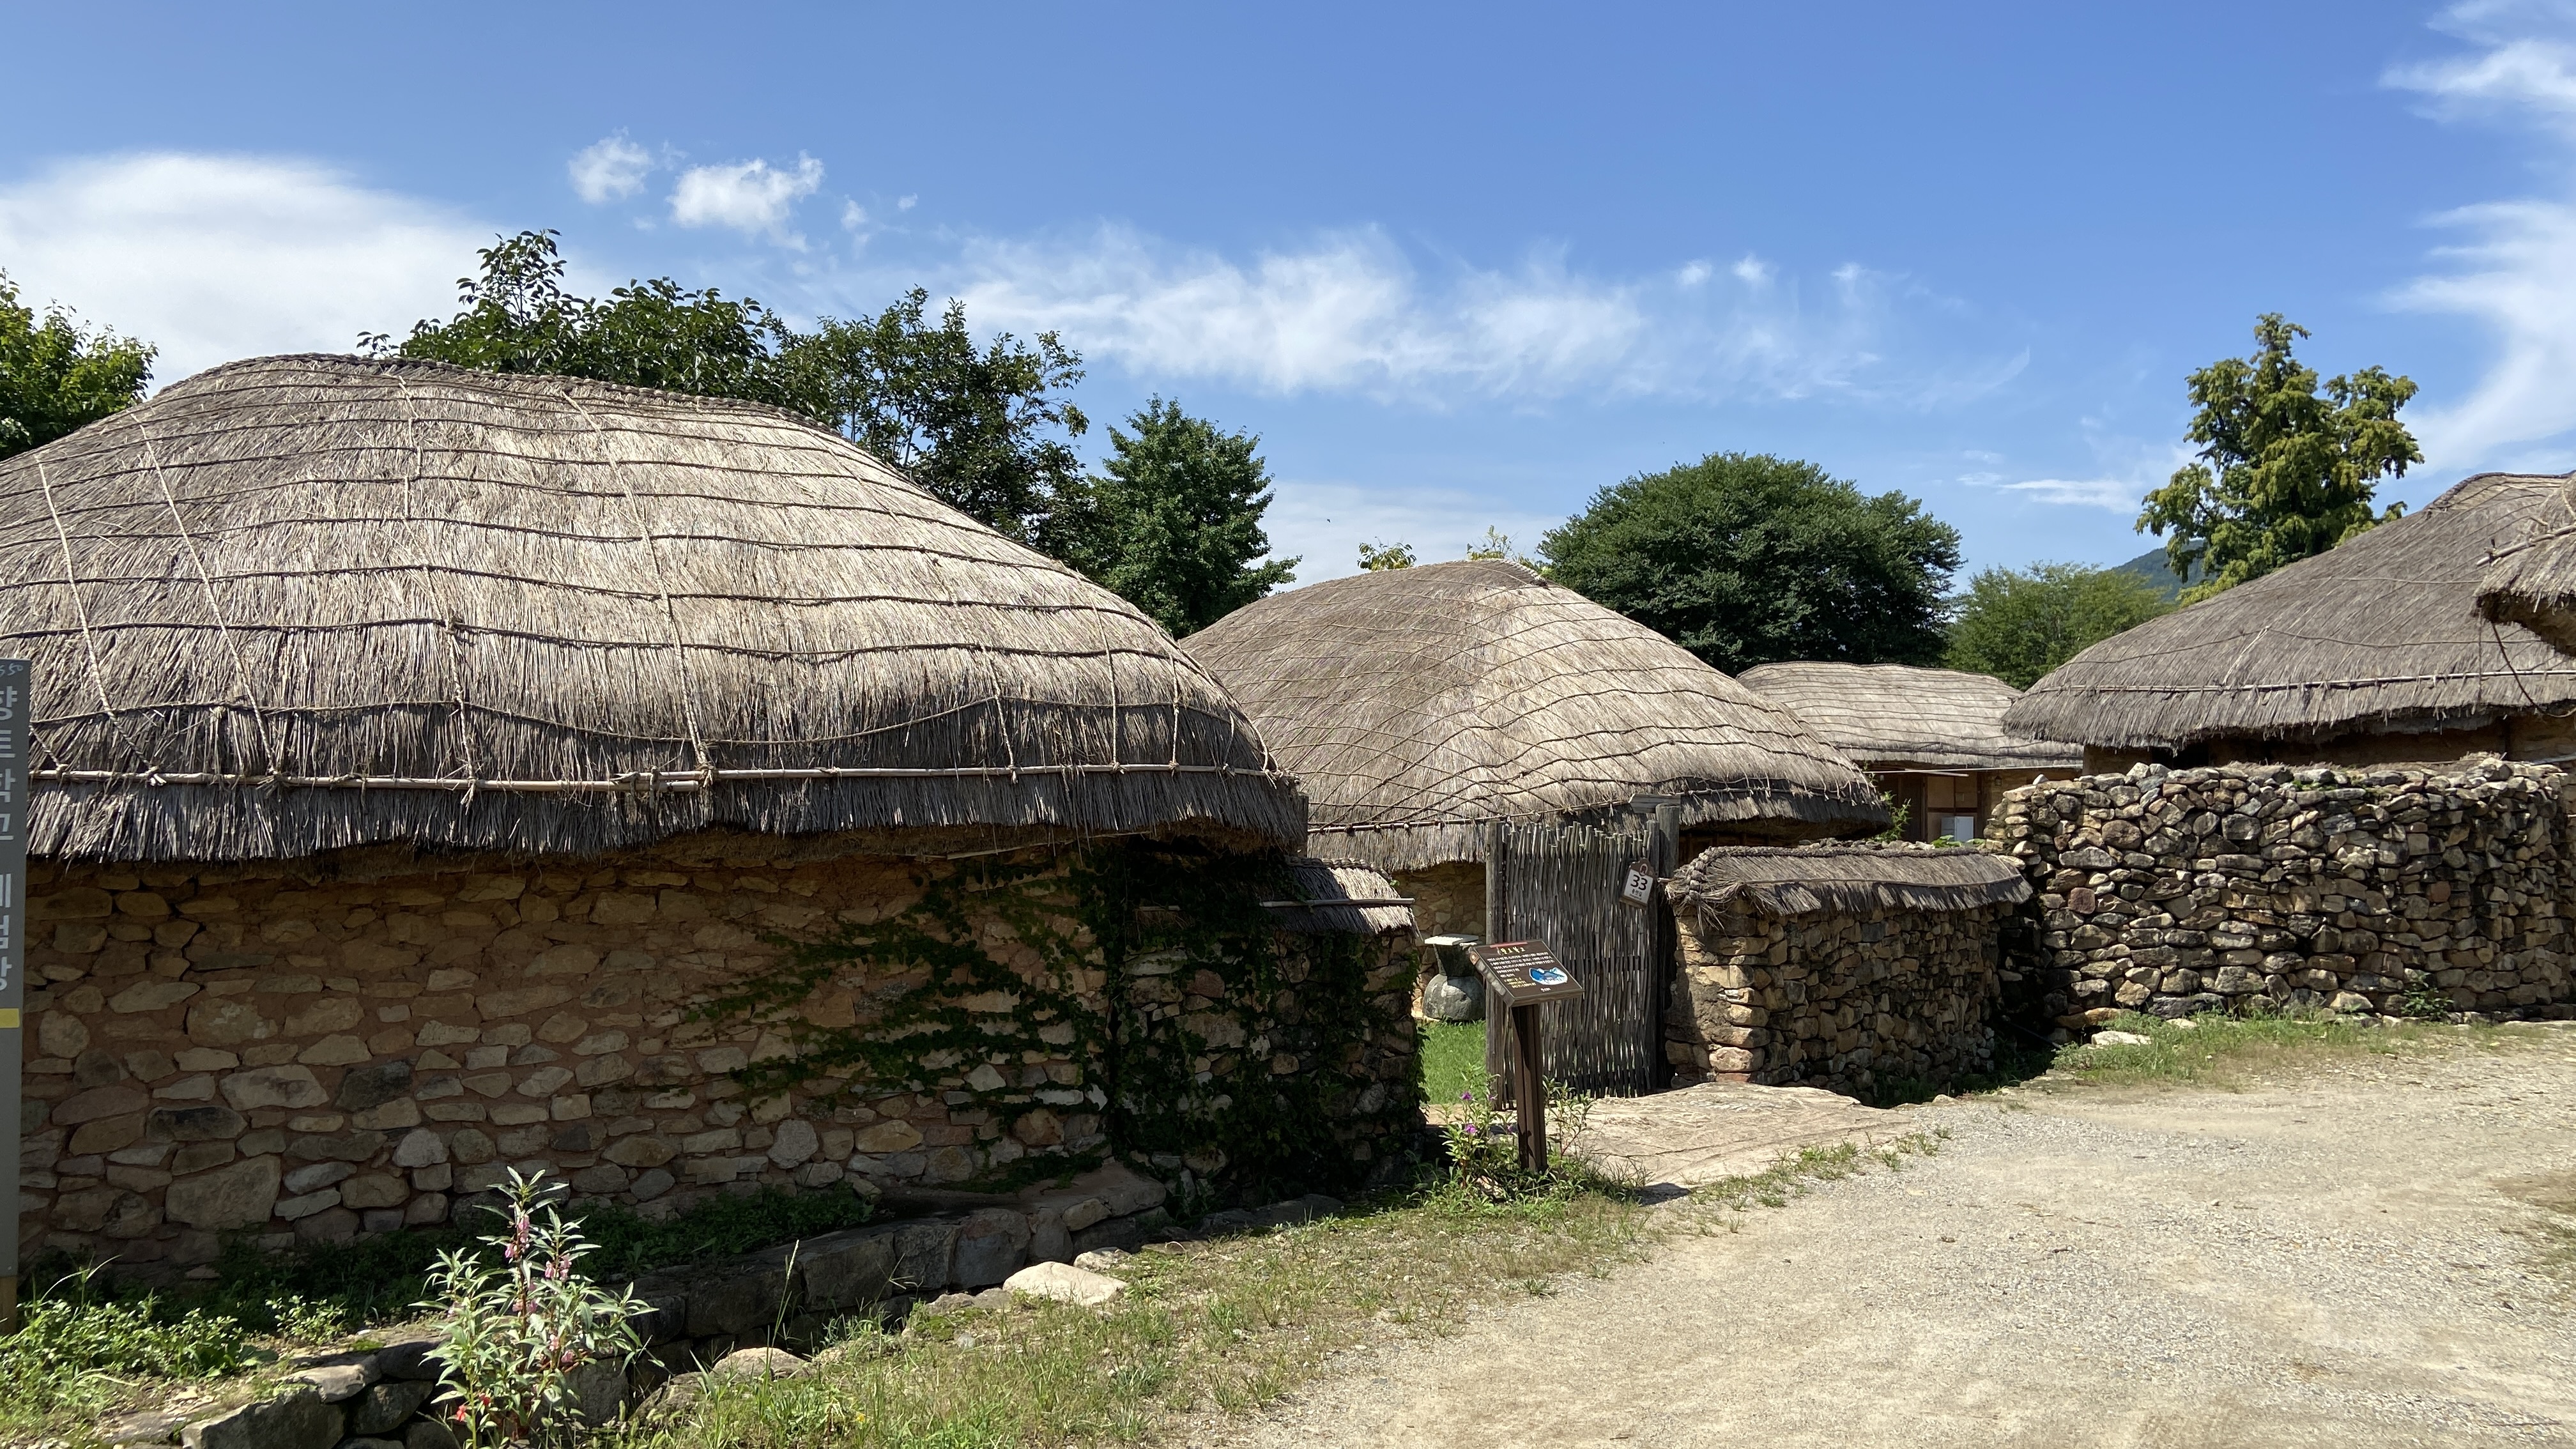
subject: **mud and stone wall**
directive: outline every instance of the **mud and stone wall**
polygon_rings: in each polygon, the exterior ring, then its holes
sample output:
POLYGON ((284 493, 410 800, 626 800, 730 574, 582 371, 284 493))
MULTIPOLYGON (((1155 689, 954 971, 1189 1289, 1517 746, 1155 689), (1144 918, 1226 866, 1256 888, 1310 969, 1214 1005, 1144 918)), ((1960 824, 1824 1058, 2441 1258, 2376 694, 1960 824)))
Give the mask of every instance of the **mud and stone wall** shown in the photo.
POLYGON ((819 1032, 856 1035, 926 973, 842 969, 766 1020, 705 1015, 707 1002, 781 960, 781 942, 898 918, 962 868, 873 857, 811 858, 790 841, 722 835, 581 863, 424 862, 391 852, 252 867, 106 868, 38 862, 31 873, 23 1250, 177 1265, 208 1261, 231 1233, 274 1247, 445 1221, 513 1165, 568 1179, 577 1194, 663 1213, 712 1190, 1011 1187, 1109 1155, 1118 1077, 1155 1093, 1153 1131, 1130 1159, 1165 1181, 1223 1175, 1250 1088, 1328 1119, 1307 1125, 1355 1164, 1378 1160, 1415 1117, 1410 938, 1287 937, 1261 971, 1230 976, 1177 951, 1106 965, 1074 908, 1071 858, 1029 868, 1015 910, 956 907, 957 934, 1001 976, 909 1018, 929 1049, 757 1091, 738 1077, 812 1049, 819 1032))
POLYGON ((1816 1086, 1863 1098, 1906 1082, 1942 1084, 1992 1067, 1994 1047, 1993 1009, 1999 997, 2000 931, 2015 907, 1999 904, 1945 910, 1890 907, 1787 915, 1682 910, 1677 913, 1678 969, 1665 1024, 1666 1049, 1678 1086, 1712 1080, 1816 1086))
POLYGON ((2144 763, 2123 774, 2033 785, 2009 796, 1993 843, 2021 861, 2036 893, 2015 954, 2039 995, 2034 1009, 2050 1017, 2115 1006, 2170 1016, 2263 1003, 2350 1012, 2562 1010, 2572 1000, 2567 933, 2570 831, 2559 769, 2486 758, 2439 770, 2235 765, 2182 771, 2144 763))

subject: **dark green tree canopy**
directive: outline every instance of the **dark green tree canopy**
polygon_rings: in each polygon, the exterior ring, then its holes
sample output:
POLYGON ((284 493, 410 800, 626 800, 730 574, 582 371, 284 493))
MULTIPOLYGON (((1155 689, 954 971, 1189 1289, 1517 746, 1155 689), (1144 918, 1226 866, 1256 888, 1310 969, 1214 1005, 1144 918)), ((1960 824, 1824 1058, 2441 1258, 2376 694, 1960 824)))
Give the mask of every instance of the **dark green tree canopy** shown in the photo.
POLYGON ((1955 603, 1946 662, 1949 668, 1990 675, 2023 690, 2084 648, 2174 609, 2153 584, 2134 572, 2062 563, 2039 563, 2029 569, 1989 568, 1976 573, 1955 603))
POLYGON ((1091 578, 1142 608, 1174 636, 1186 636, 1264 595, 1293 576, 1297 559, 1262 561, 1270 547, 1261 520, 1271 501, 1270 482, 1254 436, 1226 432, 1158 397, 1127 420, 1132 433, 1110 428, 1113 449, 1100 475, 1089 480, 1076 506, 1061 508, 1047 526, 1049 552, 1074 564, 1091 578))
MULTIPOLYGON (((552 231, 527 231, 481 251, 481 274, 459 281, 460 310, 448 320, 421 320, 394 350, 400 355, 506 372, 556 373, 770 404, 827 422, 903 469, 933 495, 1015 538, 1035 542, 1061 496, 1080 491, 1080 462, 1063 438, 1082 434, 1087 420, 1061 394, 1081 377, 1080 358, 1047 332, 1031 348, 1006 333, 980 349, 967 329, 962 303, 951 301, 937 324, 925 320, 927 294, 916 288, 871 321, 824 320, 802 333, 756 300, 682 288, 668 277, 631 283, 598 300, 566 292, 556 236, 552 231)), ((360 339, 369 351, 383 351, 391 339, 378 333, 360 339)))
POLYGON ((2294 340, 2311 334, 2274 312, 2257 319, 2257 349, 2249 358, 2225 358, 2189 375, 2189 394, 2196 412, 2188 434, 2203 460, 2176 471, 2167 485, 2148 494, 2136 527, 2164 537, 2173 572, 2188 580, 2197 565, 2202 579, 2181 596, 2187 604, 2320 552, 2403 512, 2399 504, 2374 514, 2375 483, 2382 477, 2400 477, 2424 456, 2396 414, 2418 389, 2412 381, 2374 366, 2324 381, 2293 356, 2294 340))
POLYGON ((4 273, 0 273, 0 458, 46 443, 141 400, 157 349, 105 329, 85 330, 61 308, 49 308, 41 318, 19 300, 19 290, 4 273))
POLYGON ((927 292, 916 287, 871 320, 822 320, 813 332, 792 337, 781 359, 796 408, 832 422, 848 436, 911 473, 932 495, 1025 542, 1041 542, 1049 515, 1081 489, 1080 460, 1064 439, 1085 433, 1088 419, 1063 396, 1083 375, 1080 358, 1052 332, 1040 333, 1032 347, 1005 333, 980 349, 968 329, 962 302, 950 300, 935 325, 926 319, 927 292))
POLYGON ((1943 587, 1960 560, 1958 533, 1899 492, 1871 496, 1809 463, 1729 452, 1621 483, 1598 492, 1585 512, 1544 536, 1540 549, 1551 579, 1666 635, 1725 673, 1788 659, 1935 664, 1945 648, 1943 587))

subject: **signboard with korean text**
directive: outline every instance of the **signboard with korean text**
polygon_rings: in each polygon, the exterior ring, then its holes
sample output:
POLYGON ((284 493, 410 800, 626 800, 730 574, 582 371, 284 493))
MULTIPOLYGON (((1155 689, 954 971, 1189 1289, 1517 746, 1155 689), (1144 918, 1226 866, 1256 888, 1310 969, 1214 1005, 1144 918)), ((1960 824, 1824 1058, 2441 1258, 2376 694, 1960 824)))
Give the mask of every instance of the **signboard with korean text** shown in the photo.
POLYGON ((1512 1008, 1581 997, 1584 990, 1544 944, 1531 941, 1494 943, 1470 948, 1470 956, 1503 1006, 1512 1008))

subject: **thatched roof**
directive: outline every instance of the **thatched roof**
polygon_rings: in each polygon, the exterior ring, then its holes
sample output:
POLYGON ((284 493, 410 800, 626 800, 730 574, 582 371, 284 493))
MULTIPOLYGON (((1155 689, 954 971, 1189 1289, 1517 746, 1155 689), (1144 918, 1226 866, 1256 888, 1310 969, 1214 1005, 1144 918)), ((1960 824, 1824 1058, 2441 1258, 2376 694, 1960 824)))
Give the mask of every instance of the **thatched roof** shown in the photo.
POLYGON ((2489 619, 2527 627, 2566 651, 2576 651, 2576 474, 2558 480, 2558 495, 2535 522, 2527 538, 2503 542, 2491 556, 2478 581, 2479 605, 2489 619))
POLYGON ((1866 769, 1994 770, 2081 769, 2082 749, 2005 733, 2001 718, 2020 693, 1992 676, 1891 664, 1863 665, 1833 662, 1790 662, 1758 666, 1739 675, 1737 681, 1788 709, 1824 739, 1866 769))
POLYGON ((946 507, 834 432, 766 408, 556 377, 504 376, 426 363, 310 355, 249 360, 193 376, 135 408, 0 463, 0 651, 36 660, 34 850, 131 861, 281 858, 376 842, 528 852, 592 851, 719 825, 770 833, 887 832, 962 849, 1095 833, 1176 832, 1286 844, 1302 837, 1302 802, 1223 690, 1144 615, 1113 595, 946 507))
POLYGON ((1621 809, 1641 794, 1678 797, 1687 824, 1719 823, 1793 837, 1884 825, 1886 815, 1868 779, 1787 713, 1652 631, 1509 562, 1469 561, 1338 578, 1253 603, 1184 642, 1230 691, 1310 797, 1312 848, 1400 870, 1481 857, 1485 821, 1581 817, 1621 809))
POLYGON ((1857 913, 1886 909, 1954 911, 1995 904, 2017 904, 2030 898, 2031 888, 2015 861, 1973 849, 1899 845, 1831 844, 1789 848, 1738 847, 1710 849, 1680 868, 1666 883, 1668 897, 1679 907, 1696 910, 1703 919, 1723 913, 1793 916, 1832 910, 1857 913))
POLYGON ((1291 864, 1291 887, 1294 898, 1265 903, 1283 931, 1300 934, 1351 934, 1378 935, 1414 929, 1412 901, 1378 869, 1359 863, 1301 858, 1291 864))
POLYGON ((2576 663, 2520 624, 2492 622, 2478 611, 2478 582, 2490 551, 2526 538, 2568 481, 2557 477, 2490 474, 2468 478, 2414 515, 2377 527, 2337 547, 2096 644, 2032 686, 2004 717, 2006 730, 2108 748, 2173 748, 2218 737, 2320 738, 2343 733, 2468 727, 2576 703, 2576 663))

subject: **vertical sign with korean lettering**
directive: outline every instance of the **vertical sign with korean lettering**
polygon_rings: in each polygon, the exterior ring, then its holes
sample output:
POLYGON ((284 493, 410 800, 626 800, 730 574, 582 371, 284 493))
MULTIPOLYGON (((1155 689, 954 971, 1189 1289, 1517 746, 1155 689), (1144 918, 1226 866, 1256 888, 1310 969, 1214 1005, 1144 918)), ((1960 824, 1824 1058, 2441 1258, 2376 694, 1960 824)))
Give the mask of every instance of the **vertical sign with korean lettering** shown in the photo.
POLYGON ((26 900, 26 821, 29 804, 28 758, 31 674, 28 660, 0 660, 0 1144, 6 1155, 0 1157, 0 1331, 15 1331, 18 1319, 19 1208, 22 1090, 26 900))

